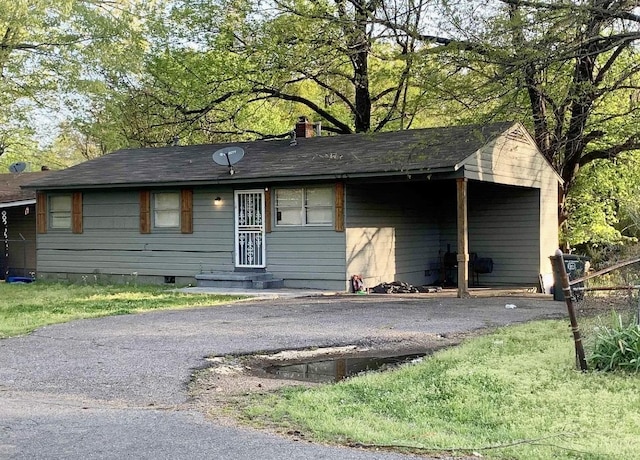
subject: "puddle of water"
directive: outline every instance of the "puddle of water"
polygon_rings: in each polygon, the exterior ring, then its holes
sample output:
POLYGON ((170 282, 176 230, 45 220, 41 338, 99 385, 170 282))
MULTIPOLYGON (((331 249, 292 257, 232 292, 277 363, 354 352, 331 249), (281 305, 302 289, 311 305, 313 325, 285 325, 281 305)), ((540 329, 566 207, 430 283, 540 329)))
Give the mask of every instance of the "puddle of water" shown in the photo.
POLYGON ((382 357, 341 357, 328 360, 312 361, 296 364, 270 366, 263 368, 267 373, 277 378, 320 383, 337 382, 351 376, 368 371, 382 370, 395 367, 401 364, 407 363, 417 359, 422 358, 425 354, 413 354, 400 356, 382 357))

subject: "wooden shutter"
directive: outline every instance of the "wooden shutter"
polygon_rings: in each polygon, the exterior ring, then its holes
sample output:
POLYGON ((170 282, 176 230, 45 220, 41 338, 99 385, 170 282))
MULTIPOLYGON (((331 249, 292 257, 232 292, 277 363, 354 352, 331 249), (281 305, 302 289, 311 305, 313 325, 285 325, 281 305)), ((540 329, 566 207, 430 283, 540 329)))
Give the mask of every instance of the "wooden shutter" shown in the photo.
POLYGON ((265 233, 272 233, 272 203, 271 190, 266 188, 265 193, 265 208, 264 223, 264 227, 265 233))
POLYGON ((71 214, 72 220, 72 233, 78 234, 83 233, 83 197, 82 192, 73 192, 72 197, 72 205, 71 214))
POLYGON ((180 202, 181 210, 181 220, 180 218, 181 233, 185 234, 189 234, 193 233, 193 191, 190 189, 182 189, 181 192, 181 198, 180 202))
POLYGON ((36 195, 36 223, 37 233, 42 234, 47 233, 47 195, 39 191, 36 195))
POLYGON ((139 197, 140 205, 140 233, 144 234, 151 233, 151 227, 150 204, 150 198, 151 196, 150 191, 140 191, 139 197))
POLYGON ((335 214, 334 227, 335 231, 342 232, 345 230, 344 213, 344 206, 345 196, 344 183, 340 182, 335 184, 335 214))

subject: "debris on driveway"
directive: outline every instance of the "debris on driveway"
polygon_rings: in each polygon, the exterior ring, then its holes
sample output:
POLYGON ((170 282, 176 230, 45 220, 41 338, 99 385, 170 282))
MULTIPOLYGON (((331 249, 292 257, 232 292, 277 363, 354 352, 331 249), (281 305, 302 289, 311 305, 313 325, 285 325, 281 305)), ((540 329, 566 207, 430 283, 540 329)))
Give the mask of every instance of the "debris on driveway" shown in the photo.
POLYGON ((435 293, 443 291, 441 286, 414 286, 406 282, 394 281, 390 283, 382 283, 370 289, 370 293, 386 294, 409 293, 435 293))

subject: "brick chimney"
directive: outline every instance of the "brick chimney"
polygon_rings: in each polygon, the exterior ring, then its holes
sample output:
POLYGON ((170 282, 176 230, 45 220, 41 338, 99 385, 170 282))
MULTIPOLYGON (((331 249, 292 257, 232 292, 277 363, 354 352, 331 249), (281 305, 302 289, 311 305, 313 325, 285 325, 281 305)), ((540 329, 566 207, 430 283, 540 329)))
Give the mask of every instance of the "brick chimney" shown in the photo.
POLYGON ((296 124, 295 130, 297 138, 306 138, 313 137, 314 133, 314 125, 310 122, 308 120, 305 116, 300 116, 296 124))

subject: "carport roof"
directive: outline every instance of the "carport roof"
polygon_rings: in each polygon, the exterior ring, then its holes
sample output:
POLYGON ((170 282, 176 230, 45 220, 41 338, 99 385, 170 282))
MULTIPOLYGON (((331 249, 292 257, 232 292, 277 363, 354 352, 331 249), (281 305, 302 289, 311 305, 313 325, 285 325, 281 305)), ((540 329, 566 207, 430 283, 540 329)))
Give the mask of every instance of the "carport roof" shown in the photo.
POLYGON ((198 184, 211 184, 334 179, 362 177, 382 177, 406 174, 425 174, 454 171, 460 163, 499 135, 519 124, 510 121, 484 125, 472 125, 378 133, 300 138, 292 145, 291 139, 220 144, 124 149, 61 171, 56 171, 28 185, 29 188, 46 189, 59 189, 198 184), (240 146, 245 153, 241 161, 234 165, 234 174, 230 174, 228 166, 220 166, 212 161, 212 154, 223 147, 240 146))
POLYGON ((35 192, 32 190, 26 190, 20 187, 30 182, 41 178, 50 173, 48 170, 44 172, 26 172, 14 174, 0 174, 0 208, 3 208, 35 203, 35 192))

